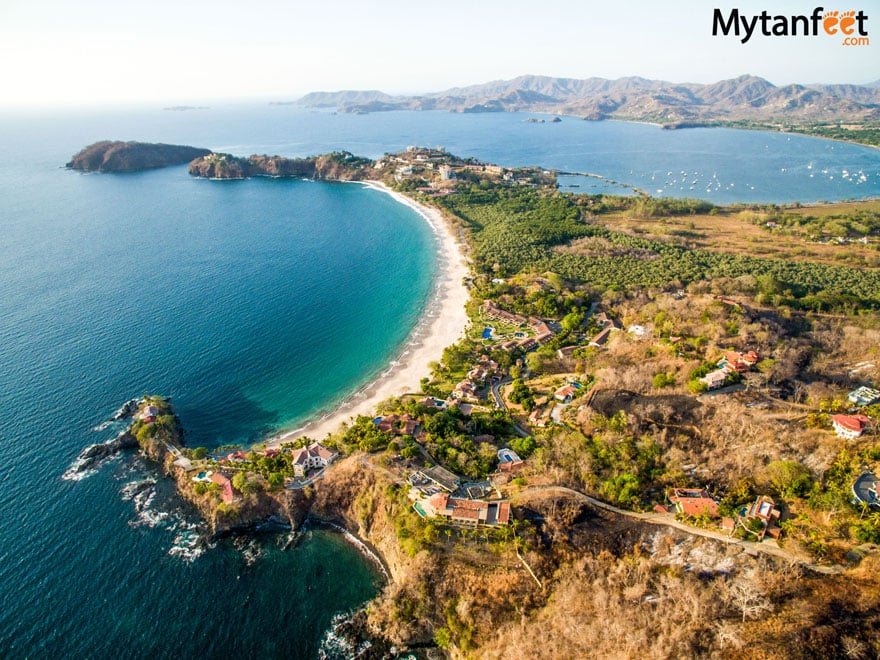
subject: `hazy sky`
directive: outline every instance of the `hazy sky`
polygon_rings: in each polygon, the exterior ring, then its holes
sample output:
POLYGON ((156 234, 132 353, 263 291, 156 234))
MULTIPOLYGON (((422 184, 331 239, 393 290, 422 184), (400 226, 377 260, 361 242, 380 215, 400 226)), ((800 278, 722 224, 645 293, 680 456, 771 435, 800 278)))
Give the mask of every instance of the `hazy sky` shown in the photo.
POLYGON ((712 82, 746 73, 758 74, 777 84, 822 82, 863 83, 880 78, 880 1, 824 2, 825 9, 863 9, 868 16, 867 29, 876 46, 844 47, 837 38, 754 38, 744 46, 732 37, 711 37, 713 7, 753 14, 765 9, 775 14, 809 14, 819 2, 783 0, 612 0, 607 2, 522 0, 312 0, 234 0, 0 0, 0 105, 154 102, 190 102, 226 98, 291 99, 312 90, 379 89, 393 93, 425 92, 530 73, 581 78, 637 75, 680 82, 712 82))

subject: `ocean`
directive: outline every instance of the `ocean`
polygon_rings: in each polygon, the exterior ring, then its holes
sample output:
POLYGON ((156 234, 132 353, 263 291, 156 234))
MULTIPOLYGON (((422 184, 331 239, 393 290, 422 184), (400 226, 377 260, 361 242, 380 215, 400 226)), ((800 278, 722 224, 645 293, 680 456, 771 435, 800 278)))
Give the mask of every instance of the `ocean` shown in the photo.
MULTIPOLYGON (((99 139, 158 141, 208 147, 241 155, 260 153, 300 156, 341 149, 372 158, 416 143, 507 165, 538 165, 564 171, 593 173, 658 194, 695 196, 718 202, 808 202, 880 195, 880 150, 796 136, 716 129, 665 131, 646 125, 564 119, 558 124, 527 123, 528 115, 424 113, 345 115, 266 105, 234 105, 184 113, 143 108, 0 116, 0 349, 0 596, 0 646, 4 656, 173 657, 235 653, 273 657, 316 657, 334 616, 357 607, 374 595, 382 580, 374 565, 338 534, 314 529, 300 546, 282 552, 284 535, 199 546, 195 513, 176 501, 167 481, 136 455, 120 456, 80 481, 61 478, 84 446, 111 438, 116 429, 103 423, 120 403, 145 392, 171 395, 192 446, 252 442, 326 410, 384 369, 400 354, 431 295, 437 246, 429 228, 413 211, 364 186, 285 180, 207 181, 190 178, 184 166, 128 175, 81 175, 60 167, 80 148, 99 139)), ((619 189, 606 179, 567 179, 579 188, 619 189)))

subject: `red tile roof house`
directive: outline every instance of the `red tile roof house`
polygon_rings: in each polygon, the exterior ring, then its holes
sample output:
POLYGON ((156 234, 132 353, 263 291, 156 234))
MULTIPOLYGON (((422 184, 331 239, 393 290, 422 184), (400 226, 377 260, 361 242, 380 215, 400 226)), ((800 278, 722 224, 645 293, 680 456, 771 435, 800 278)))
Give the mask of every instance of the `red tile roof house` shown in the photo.
POLYGON ((578 388, 571 384, 566 385, 561 387, 555 392, 554 397, 558 400, 564 403, 569 403, 578 391, 578 388))
POLYGON ((727 351, 717 364, 719 368, 723 369, 729 372, 734 371, 741 373, 745 373, 751 370, 752 367, 758 363, 759 359, 759 355, 754 351, 750 351, 746 353, 741 353, 734 351, 727 351))
POLYGON ((237 451, 231 453, 227 455, 227 460, 230 462, 240 462, 247 461, 247 453, 243 451, 237 451))
POLYGON ((708 492, 703 489, 681 489, 675 488, 669 498, 669 500, 676 505, 677 512, 683 515, 691 517, 701 516, 705 514, 712 518, 719 518, 718 505, 710 496, 708 492))
POLYGON ((226 475, 215 471, 210 477, 212 482, 218 484, 221 489, 221 498, 224 503, 230 503, 234 501, 235 497, 231 481, 226 475))
POLYGON ((848 439, 854 439, 861 436, 870 420, 867 416, 861 414, 855 415, 847 415, 837 414, 832 417, 832 424, 835 431, 838 436, 848 439))

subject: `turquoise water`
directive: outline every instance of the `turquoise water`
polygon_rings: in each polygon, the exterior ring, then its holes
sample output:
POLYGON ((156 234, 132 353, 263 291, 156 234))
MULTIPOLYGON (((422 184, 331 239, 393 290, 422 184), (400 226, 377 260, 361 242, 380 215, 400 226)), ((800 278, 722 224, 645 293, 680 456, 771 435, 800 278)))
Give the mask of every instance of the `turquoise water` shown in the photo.
POLYGON ((565 120, 560 124, 526 124, 522 115, 461 115, 446 113, 340 115, 264 106, 234 106, 200 112, 141 110, 0 117, 0 365, 0 597, 0 648, 3 656, 168 657, 233 654, 313 658, 333 615, 357 606, 375 593, 377 576, 372 566, 338 536, 319 531, 297 548, 281 553, 277 537, 267 536, 242 549, 226 542, 206 551, 198 546, 195 514, 179 505, 152 467, 129 455, 115 460, 81 482, 60 478, 84 446, 113 436, 113 427, 95 431, 122 401, 148 390, 172 395, 192 445, 256 439, 332 405, 398 356, 431 291, 436 248, 428 226, 409 209, 363 186, 263 179, 235 182, 194 181, 183 167, 130 175, 81 175, 58 168, 79 148, 98 139, 115 138, 186 143, 245 154, 262 152, 301 156, 341 148, 372 157, 413 144, 442 145, 451 151, 508 165, 532 165, 599 174, 649 190, 670 187, 680 170, 722 182, 704 195, 716 201, 808 201, 880 194, 880 151, 778 134, 712 130, 664 131, 650 126, 565 120))

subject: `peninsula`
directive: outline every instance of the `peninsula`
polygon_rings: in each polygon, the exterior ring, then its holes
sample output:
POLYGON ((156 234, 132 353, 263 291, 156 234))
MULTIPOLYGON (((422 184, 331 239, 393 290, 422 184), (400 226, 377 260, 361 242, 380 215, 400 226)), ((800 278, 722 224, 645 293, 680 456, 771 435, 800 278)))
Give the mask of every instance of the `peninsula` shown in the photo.
POLYGON ((464 240, 472 264, 443 278, 455 331, 412 360, 406 394, 381 386, 316 426, 251 447, 185 448, 168 402, 152 396, 135 403, 129 435, 175 479, 181 495, 196 505, 217 536, 274 521, 296 527, 305 515, 340 524, 375 549, 390 581, 359 619, 376 648, 437 646, 455 657, 613 657, 621 648, 668 657, 767 654, 786 658, 804 640, 822 657, 876 654, 880 579, 880 458, 877 336, 880 331, 880 202, 802 208, 767 205, 720 207, 698 200, 560 193, 553 172, 464 160, 440 149, 414 147, 373 161, 339 153, 310 159, 201 157, 189 169, 196 176, 309 176, 325 180, 376 180, 464 240))
POLYGON ((158 143, 124 142, 120 141, 100 141, 85 148, 73 156, 70 162, 66 163, 67 168, 85 172, 134 172, 182 164, 212 153, 209 149, 158 143))

